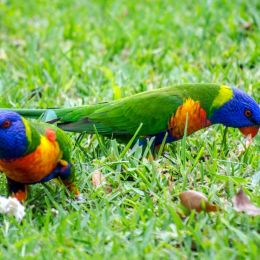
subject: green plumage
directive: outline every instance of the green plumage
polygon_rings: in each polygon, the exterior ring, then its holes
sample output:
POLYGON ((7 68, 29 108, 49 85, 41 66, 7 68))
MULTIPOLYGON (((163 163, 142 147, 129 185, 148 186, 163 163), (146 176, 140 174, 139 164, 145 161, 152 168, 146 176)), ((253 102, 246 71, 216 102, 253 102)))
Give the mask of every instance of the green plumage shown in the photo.
MULTIPOLYGON (((139 134, 144 136, 153 135, 166 131, 170 117, 174 114, 179 106, 182 105, 184 100, 188 98, 199 101, 204 110, 209 114, 211 113, 210 108, 220 89, 220 85, 216 84, 184 84, 171 87, 153 90, 137 94, 132 96, 109 102, 72 108, 58 109, 53 109, 59 119, 58 126, 67 131, 80 132, 95 133, 95 127, 100 134, 107 135, 112 135, 115 137, 131 137, 136 131, 141 124, 143 124, 139 134)), ((38 117, 47 110, 17 110, 16 111, 25 116, 38 117)))
POLYGON ((40 134, 37 128, 33 126, 36 125, 31 122, 27 121, 28 125, 30 129, 31 135, 29 139, 27 135, 27 138, 28 146, 25 154, 30 154, 30 153, 35 151, 39 145, 40 143, 40 134))

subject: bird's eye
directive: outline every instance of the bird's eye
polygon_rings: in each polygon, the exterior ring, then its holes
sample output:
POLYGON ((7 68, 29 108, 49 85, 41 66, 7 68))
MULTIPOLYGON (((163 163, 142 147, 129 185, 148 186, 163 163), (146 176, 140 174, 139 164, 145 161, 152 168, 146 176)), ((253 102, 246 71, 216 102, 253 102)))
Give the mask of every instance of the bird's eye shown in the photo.
POLYGON ((11 125, 11 121, 9 120, 5 120, 1 125, 2 128, 9 128, 11 125))
POLYGON ((248 118, 252 117, 252 113, 251 110, 247 109, 244 111, 245 116, 248 118))

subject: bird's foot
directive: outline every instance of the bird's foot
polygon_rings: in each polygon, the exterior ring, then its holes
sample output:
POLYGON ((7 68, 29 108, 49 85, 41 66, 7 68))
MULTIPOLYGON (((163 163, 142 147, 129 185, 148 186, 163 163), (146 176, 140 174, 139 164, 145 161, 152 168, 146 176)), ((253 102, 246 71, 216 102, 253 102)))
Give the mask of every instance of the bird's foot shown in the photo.
POLYGON ((27 190, 19 190, 19 191, 12 193, 12 197, 16 198, 19 202, 24 202, 27 198, 27 190))

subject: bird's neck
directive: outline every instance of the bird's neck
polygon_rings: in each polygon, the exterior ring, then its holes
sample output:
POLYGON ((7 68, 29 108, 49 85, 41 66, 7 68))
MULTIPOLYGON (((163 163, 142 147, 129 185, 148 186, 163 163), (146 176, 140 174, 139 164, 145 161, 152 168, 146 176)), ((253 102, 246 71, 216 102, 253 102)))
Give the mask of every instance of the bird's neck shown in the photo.
POLYGON ((35 151, 40 143, 40 135, 38 131, 31 125, 29 121, 28 121, 24 118, 22 118, 25 127, 27 142, 27 147, 26 151, 24 155, 30 154, 31 152, 35 151))

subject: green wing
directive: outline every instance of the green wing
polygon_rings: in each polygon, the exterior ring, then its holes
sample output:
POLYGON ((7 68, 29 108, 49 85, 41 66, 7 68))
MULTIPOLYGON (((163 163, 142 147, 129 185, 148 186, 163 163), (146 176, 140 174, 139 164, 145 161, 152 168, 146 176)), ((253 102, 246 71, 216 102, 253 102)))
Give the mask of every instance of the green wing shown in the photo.
POLYGON ((189 97, 199 101, 204 109, 208 112, 214 98, 217 94, 220 86, 216 84, 184 84, 178 86, 153 90, 145 92, 132 96, 108 103, 104 103, 97 106, 88 106, 72 109, 58 110, 56 111, 57 115, 61 117, 61 123, 57 125, 67 131, 95 133, 94 125, 100 134, 106 135, 123 136, 132 136, 136 131, 142 122, 143 125, 138 135, 153 135, 167 130, 168 122, 170 118, 176 111, 179 105, 183 104, 183 100, 189 97))
POLYGON ((170 116, 175 112, 178 106, 182 104, 182 98, 176 95, 168 95, 167 91, 154 91, 148 92, 128 98, 113 103, 108 106, 98 110, 89 116, 90 121, 96 124, 98 132, 106 134, 111 132, 116 135, 121 135, 128 134, 133 135, 141 124, 143 124, 139 134, 142 135, 151 135, 159 133, 166 130, 170 116))
POLYGON ((107 135, 112 134, 116 136, 133 135, 142 122, 143 125, 139 133, 141 135, 153 135, 165 131, 167 128, 168 121, 170 117, 176 110, 178 106, 182 104, 183 100, 180 94, 179 95, 175 89, 174 93, 168 93, 173 89, 162 89, 146 92, 116 101, 105 104, 100 108, 93 111, 92 113, 84 114, 84 108, 81 108, 76 111, 75 110, 68 115, 68 113, 64 113, 67 117, 62 117, 60 127, 68 131, 74 131, 76 132, 85 131, 89 133, 95 133, 94 125, 98 131, 101 134, 107 135))

